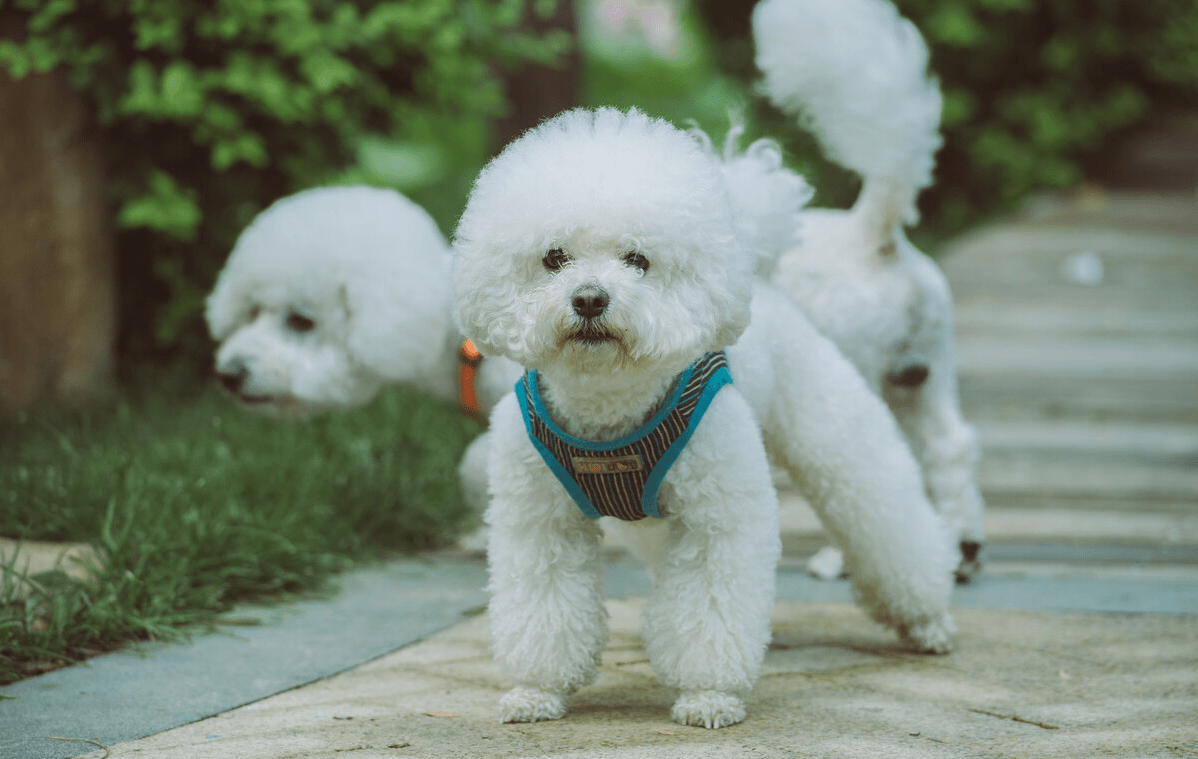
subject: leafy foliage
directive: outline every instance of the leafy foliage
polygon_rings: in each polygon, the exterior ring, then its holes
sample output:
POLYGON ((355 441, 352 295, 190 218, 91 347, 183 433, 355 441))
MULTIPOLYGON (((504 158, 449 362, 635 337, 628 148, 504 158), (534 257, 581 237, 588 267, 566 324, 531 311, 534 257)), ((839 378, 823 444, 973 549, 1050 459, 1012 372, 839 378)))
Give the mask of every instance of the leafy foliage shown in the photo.
MULTIPOLYGON (((1007 206, 1033 189, 1068 186, 1083 180, 1086 168, 1103 157, 1112 140, 1132 128, 1198 105, 1198 5, 1191 0, 894 0, 900 11, 917 25, 931 48, 931 69, 939 79, 946 99, 942 123, 945 145, 939 154, 936 184, 921 196, 925 222, 953 231, 984 213, 1007 206)), ((697 0, 697 6, 719 44, 721 67, 747 81, 757 78, 748 19, 756 0, 697 0)), ((814 142, 796 133, 780 113, 759 102, 756 115, 760 131, 790 132, 785 141, 802 162, 813 161, 814 142)), ((816 185, 833 184, 833 202, 847 202, 854 194, 853 179, 823 164, 814 169, 816 185)))
POLYGON ((0 65, 14 76, 57 70, 90 102, 104 148, 118 237, 123 354, 146 355, 184 346, 195 357, 206 357, 209 349, 199 318, 202 301, 238 233, 262 208, 281 196, 315 184, 355 181, 392 185, 421 199, 448 226, 487 151, 487 121, 506 107, 493 65, 522 60, 550 61, 571 43, 562 34, 535 39, 519 30, 525 0, 51 0, 0 0, 0 11, 24 30, 18 39, 0 40, 0 65), (381 144, 398 144, 409 160, 399 173, 378 152, 381 144))
POLYGON ((975 0, 951 3, 932 0, 900 0, 899 7, 922 29, 933 51, 931 66, 940 78, 945 95, 944 129, 947 143, 939 158, 939 186, 928 193, 927 204, 949 224, 967 219, 971 208, 1008 204, 1034 188, 1068 186, 1083 180, 1086 163, 1100 157, 1112 138, 1136 125, 1178 109, 1198 105, 1198 6, 1188 0, 975 0))

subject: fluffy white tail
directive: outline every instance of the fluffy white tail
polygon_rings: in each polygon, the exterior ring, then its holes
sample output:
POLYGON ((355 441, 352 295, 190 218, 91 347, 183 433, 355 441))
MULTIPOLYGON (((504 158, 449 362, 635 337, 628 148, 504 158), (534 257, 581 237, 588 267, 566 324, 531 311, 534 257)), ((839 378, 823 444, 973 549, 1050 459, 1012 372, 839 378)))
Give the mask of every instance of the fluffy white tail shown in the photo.
MULTIPOLYGON (((757 271, 760 276, 768 278, 782 254, 798 244, 801 211, 812 196, 813 190, 803 177, 783 165, 781 148, 773 140, 757 139, 742 152, 737 151, 738 141, 744 130, 743 126, 735 125, 729 130, 721 155, 717 157, 730 192, 730 196, 738 221, 758 260, 757 271)), ((697 129, 695 134, 714 153, 709 138, 697 129)))
POLYGON ((795 115, 815 133, 832 160, 860 174, 867 186, 858 202, 871 204, 880 224, 914 223, 917 219, 915 201, 919 191, 931 183, 935 153, 941 144, 939 125, 942 103, 938 82, 927 73, 928 50, 915 25, 900 16, 889 0, 764 0, 755 7, 752 22, 757 51, 756 64, 764 75, 763 90, 779 107, 795 115))

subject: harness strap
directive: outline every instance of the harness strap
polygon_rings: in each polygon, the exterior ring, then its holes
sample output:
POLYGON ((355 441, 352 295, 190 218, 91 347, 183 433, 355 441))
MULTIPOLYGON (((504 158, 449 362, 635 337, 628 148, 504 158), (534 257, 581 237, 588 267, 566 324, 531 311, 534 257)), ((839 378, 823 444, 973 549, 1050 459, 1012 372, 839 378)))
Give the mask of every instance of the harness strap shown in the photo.
POLYGON ((732 380, 723 350, 706 355, 679 375, 665 402, 644 425, 628 435, 613 441, 587 441, 572 437, 553 422, 541 400, 536 372, 529 369, 516 385, 517 397, 530 441, 585 516, 592 519, 609 516, 628 521, 665 516, 659 509, 658 492, 667 472, 682 451, 717 392, 732 380))

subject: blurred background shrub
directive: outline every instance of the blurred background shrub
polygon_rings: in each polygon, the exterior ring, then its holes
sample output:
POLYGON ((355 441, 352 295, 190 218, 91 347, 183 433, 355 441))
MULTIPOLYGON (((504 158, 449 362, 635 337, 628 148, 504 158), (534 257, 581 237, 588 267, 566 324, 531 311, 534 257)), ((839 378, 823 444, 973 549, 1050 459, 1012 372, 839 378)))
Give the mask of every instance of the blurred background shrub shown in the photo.
MULTIPOLYGON (((119 367, 150 358, 185 360, 206 367, 211 350, 201 318, 202 302, 240 229, 273 199, 316 184, 357 182, 392 186, 424 204, 449 234, 476 172, 497 147, 531 123, 505 120, 524 100, 638 107, 681 124, 691 119, 715 136, 726 130, 730 111, 748 125, 747 139, 767 134, 781 140, 790 162, 814 183, 819 204, 846 205, 855 195, 858 179, 825 161, 812 138, 756 94, 749 17, 755 0, 186 0, 168 3, 139 0, 0 0, 0 65, 14 75, 57 68, 90 103, 105 153, 119 270, 119 367), (504 88, 504 76, 528 62, 561 66, 560 74, 504 88)), ((925 233, 951 234, 1039 188, 1067 187, 1101 174, 1112 145, 1131 130, 1198 109, 1198 4, 1191 0, 896 0, 930 42, 932 67, 945 90, 944 147, 939 154, 936 184, 921 196, 925 233)))
MULTIPOLYGON (((357 182, 392 185, 425 205, 447 231, 451 228, 472 179, 491 149, 489 123, 504 115, 505 99, 497 71, 524 61, 552 61, 574 43, 565 33, 529 34, 521 24, 526 12, 524 0, 180 0, 168 3, 155 0, 0 0, 6 34, 0 36, 0 66, 18 78, 30 72, 59 71, 90 105, 105 157, 118 263, 120 364, 154 358, 188 359, 206 366, 212 353, 201 318, 202 303, 240 230, 272 200, 316 184, 357 182)), ((536 0, 534 12, 552 12, 553 3, 536 0)))
MULTIPOLYGON (((946 141, 937 158, 936 184, 920 197, 925 225, 947 232, 957 231, 988 213, 1006 208, 1035 189, 1067 187, 1104 174, 1112 146, 1131 131, 1146 124, 1194 114, 1198 109, 1198 4, 1192 0, 894 0, 901 13, 916 24, 931 48, 930 68, 939 79, 946 99, 941 127, 946 141)), ((749 23, 754 0, 695 0, 697 10, 713 39, 721 69, 748 83, 757 79, 749 23)), ((787 124, 786 118, 759 99, 753 104, 758 131, 787 134, 787 147, 807 167, 826 203, 844 204, 855 196, 855 181, 817 159, 809 139, 787 124)))

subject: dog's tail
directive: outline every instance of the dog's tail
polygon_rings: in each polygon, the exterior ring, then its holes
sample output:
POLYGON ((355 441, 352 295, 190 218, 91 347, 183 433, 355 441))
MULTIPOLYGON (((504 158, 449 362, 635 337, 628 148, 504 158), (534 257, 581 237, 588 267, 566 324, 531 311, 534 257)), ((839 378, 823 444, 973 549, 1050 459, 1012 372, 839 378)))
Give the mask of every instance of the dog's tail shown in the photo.
MULTIPOLYGON (((799 243, 801 210, 812 197, 813 190, 803 177, 783 165, 781 147, 770 139, 757 139, 742 152, 737 150, 739 138, 744 132, 743 126, 734 124, 726 137, 722 155, 717 156, 742 233, 757 258, 756 270, 759 276, 768 278, 782 254, 799 243)), ((695 134, 714 153, 709 137, 695 129, 695 134)))
POLYGON ((928 74, 928 50, 918 30, 887 0, 764 0, 754 9, 753 22, 757 67, 764 73, 763 90, 779 107, 795 115, 816 135, 831 159, 861 175, 864 185, 856 206, 882 233, 918 219, 915 201, 920 191, 931 183, 935 154, 942 142, 938 129, 943 101, 937 80, 928 74))

